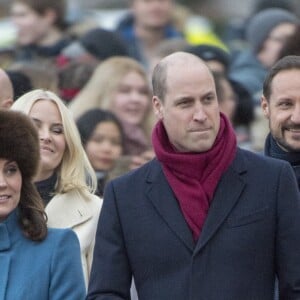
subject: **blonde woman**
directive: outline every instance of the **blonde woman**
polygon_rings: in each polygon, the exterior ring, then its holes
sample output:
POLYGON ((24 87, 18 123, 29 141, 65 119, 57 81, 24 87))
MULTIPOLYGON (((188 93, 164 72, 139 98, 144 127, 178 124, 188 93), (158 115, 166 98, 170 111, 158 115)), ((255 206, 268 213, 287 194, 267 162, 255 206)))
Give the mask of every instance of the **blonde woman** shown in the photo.
POLYGON ((81 257, 86 285, 88 281, 91 265, 97 222, 100 210, 103 201, 93 194, 96 187, 96 177, 82 146, 79 134, 74 121, 70 113, 59 97, 52 92, 41 90, 34 90, 25 94, 14 102, 12 109, 21 111, 30 116, 38 129, 41 155, 39 169, 35 178, 35 184, 44 202, 46 212, 48 216, 48 226, 59 228, 72 228, 77 235, 80 243, 81 253, 81 257))
POLYGON ((69 107, 73 115, 76 119, 89 109, 96 108, 107 109, 114 113, 122 125, 124 132, 124 155, 135 155, 140 157, 150 149, 150 135, 153 123, 153 116, 151 108, 151 95, 146 73, 142 65, 133 59, 126 57, 119 57, 115 56, 104 61, 97 67, 92 76, 80 93, 74 98, 69 107))

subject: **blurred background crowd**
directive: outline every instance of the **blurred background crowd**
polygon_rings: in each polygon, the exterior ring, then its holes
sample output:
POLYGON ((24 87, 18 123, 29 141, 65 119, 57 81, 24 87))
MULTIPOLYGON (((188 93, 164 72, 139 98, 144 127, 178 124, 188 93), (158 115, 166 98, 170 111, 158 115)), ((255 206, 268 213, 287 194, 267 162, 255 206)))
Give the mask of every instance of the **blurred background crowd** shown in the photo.
POLYGON ((151 131, 155 121, 151 108, 151 73, 156 63, 165 56, 177 51, 186 51, 194 54, 205 60, 213 72, 221 111, 228 116, 234 126, 240 146, 256 152, 262 151, 268 130, 267 120, 261 114, 260 99, 263 81, 268 70, 280 58, 289 54, 299 55, 299 24, 300 6, 298 0, 248 0, 244 1, 222 0, 174 1, 168 0, 0 0, 0 7, 0 84, 0 105, 8 107, 22 95, 34 89, 42 89, 52 91, 60 97, 71 112, 76 123, 85 149, 98 178, 98 193, 101 197, 106 180, 138 166, 152 158, 151 131))

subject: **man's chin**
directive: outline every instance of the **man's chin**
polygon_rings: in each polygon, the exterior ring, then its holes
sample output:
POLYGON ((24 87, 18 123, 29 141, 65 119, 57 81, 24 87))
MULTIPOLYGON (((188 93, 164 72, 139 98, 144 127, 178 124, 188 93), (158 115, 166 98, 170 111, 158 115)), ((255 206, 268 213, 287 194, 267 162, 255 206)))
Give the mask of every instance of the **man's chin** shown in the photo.
POLYGON ((300 152, 300 141, 298 142, 291 143, 287 141, 278 141, 278 144, 281 149, 287 152, 300 152))

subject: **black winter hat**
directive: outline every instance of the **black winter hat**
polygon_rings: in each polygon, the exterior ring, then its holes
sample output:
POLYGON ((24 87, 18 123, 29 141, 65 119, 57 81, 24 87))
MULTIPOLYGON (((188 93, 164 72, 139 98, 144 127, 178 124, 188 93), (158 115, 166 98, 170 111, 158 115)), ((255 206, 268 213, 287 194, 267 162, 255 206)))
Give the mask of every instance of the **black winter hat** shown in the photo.
POLYGON ((225 66, 225 69, 227 69, 229 65, 230 61, 230 55, 228 52, 221 48, 216 46, 205 44, 198 44, 200 45, 195 45, 191 46, 186 49, 186 52, 193 54, 205 61, 209 61, 214 60, 219 62, 225 66))
POLYGON ((16 161, 23 177, 32 179, 36 173, 39 163, 40 156, 39 145, 39 140, 37 131, 33 123, 29 117, 23 113, 10 110, 0 110, 0 158, 16 161))
POLYGON ((122 40, 117 34, 117 33, 100 28, 96 28, 91 30, 86 33, 79 39, 79 43, 91 54, 100 60, 104 60, 112 56, 128 56, 128 52, 126 47, 122 40))

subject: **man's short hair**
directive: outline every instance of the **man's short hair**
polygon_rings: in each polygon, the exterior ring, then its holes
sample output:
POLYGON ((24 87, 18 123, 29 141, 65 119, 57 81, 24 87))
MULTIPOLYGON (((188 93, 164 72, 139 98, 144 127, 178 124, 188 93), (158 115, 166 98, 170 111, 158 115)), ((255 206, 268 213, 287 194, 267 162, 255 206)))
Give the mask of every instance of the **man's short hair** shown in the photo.
POLYGON ((36 12, 41 15, 44 15, 48 9, 52 9, 55 13, 56 15, 56 19, 54 23, 54 25, 58 27, 59 29, 63 30, 67 27, 66 20, 66 16, 67 4, 66 0, 18 0, 18 2, 23 3, 31 8, 36 12))
POLYGON ((167 91, 166 83, 167 79, 167 63, 163 61, 160 61, 155 67, 153 71, 152 79, 153 95, 153 96, 157 96, 161 101, 163 101, 167 91))
POLYGON ((299 69, 300 71, 300 56, 293 55, 287 56, 286 56, 281 59, 271 68, 264 81, 263 88, 263 95, 268 101, 270 97, 272 92, 271 87, 273 79, 276 75, 282 71, 295 69, 299 69))

